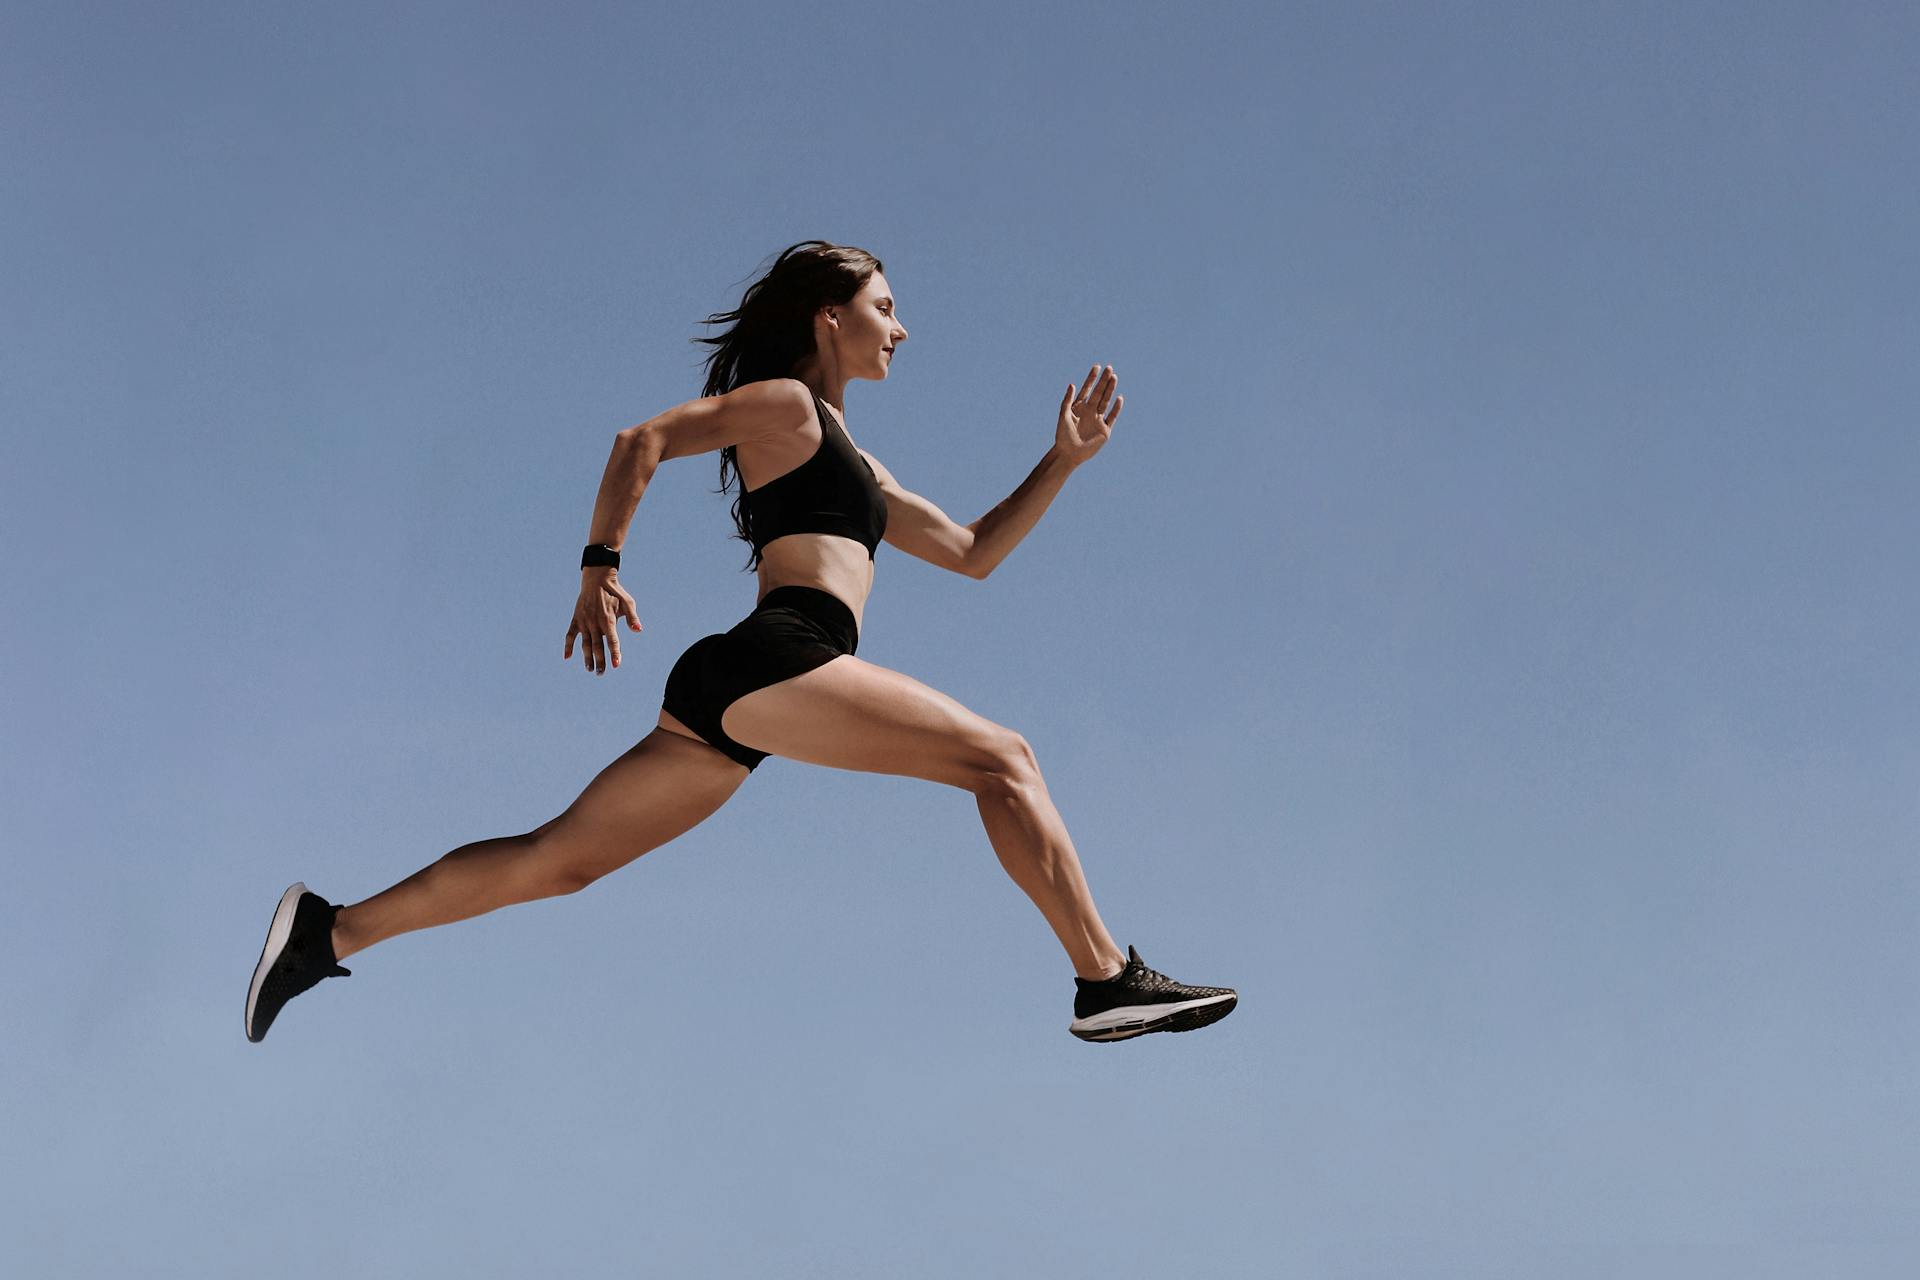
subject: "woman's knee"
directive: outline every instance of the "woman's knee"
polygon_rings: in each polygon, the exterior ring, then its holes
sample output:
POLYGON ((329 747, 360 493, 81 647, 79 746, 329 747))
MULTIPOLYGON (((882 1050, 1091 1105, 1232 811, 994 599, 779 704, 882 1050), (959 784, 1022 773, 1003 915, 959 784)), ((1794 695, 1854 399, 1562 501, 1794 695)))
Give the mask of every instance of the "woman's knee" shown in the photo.
POLYGON ((1037 758, 1028 740, 1019 732, 994 724, 992 731, 983 744, 969 789, 976 794, 1001 794, 1028 789, 1039 783, 1041 779, 1037 758))
POLYGON ((527 855, 520 861, 527 891, 531 896, 548 897, 577 892, 648 852, 678 837, 718 810, 737 790, 749 772, 704 742, 693 741, 664 729, 658 729, 598 775, 567 810, 526 835, 527 855))
POLYGON ((554 897, 579 892, 605 874, 604 861, 591 857, 592 851, 584 845, 579 832, 568 828, 560 816, 525 835, 527 846, 518 868, 522 894, 526 900, 554 897))

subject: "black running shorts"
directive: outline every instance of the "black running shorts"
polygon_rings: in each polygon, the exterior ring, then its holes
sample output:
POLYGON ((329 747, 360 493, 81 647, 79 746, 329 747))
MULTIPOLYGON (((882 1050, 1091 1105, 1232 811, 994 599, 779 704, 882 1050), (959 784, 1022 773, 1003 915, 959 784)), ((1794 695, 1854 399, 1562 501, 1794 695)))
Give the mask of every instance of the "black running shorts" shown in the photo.
POLYGON ((769 591, 746 618, 725 633, 706 636, 692 644, 680 657, 668 675, 662 707, 713 746, 752 771, 769 753, 749 748, 729 738, 720 727, 723 711, 743 695, 810 671, 839 655, 855 653, 858 628, 849 606, 829 592, 806 586, 782 586, 769 591))

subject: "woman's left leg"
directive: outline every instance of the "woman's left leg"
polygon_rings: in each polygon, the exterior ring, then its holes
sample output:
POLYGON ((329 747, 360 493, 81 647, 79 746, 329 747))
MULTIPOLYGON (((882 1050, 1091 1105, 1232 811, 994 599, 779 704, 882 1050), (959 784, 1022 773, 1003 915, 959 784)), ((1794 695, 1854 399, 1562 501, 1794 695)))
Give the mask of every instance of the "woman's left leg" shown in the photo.
POLYGON ((709 745, 661 727, 604 769, 566 811, 528 833, 479 841, 455 849, 413 875, 361 903, 341 908, 334 921, 333 944, 339 959, 398 934, 470 918, 507 905, 574 892, 691 829, 723 805, 749 775, 749 770, 709 745))

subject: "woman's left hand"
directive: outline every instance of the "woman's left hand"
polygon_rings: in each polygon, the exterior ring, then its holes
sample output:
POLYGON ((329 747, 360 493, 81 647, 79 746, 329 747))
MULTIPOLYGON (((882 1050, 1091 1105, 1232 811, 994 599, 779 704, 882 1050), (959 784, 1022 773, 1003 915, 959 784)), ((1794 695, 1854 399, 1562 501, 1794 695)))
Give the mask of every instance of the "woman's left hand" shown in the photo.
POLYGON ((1107 442, 1125 399, 1114 394, 1118 379, 1111 366, 1096 365, 1090 370, 1085 382, 1078 389, 1070 383, 1061 405, 1056 432, 1055 453, 1075 467, 1092 456, 1107 442))

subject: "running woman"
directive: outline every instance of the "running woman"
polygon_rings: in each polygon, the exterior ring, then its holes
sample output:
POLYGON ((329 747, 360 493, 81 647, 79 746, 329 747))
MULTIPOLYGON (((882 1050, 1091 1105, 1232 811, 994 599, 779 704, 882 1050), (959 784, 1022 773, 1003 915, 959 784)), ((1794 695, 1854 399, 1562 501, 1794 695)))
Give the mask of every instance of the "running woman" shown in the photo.
POLYGON ((1123 405, 1112 366, 1095 366, 1061 398, 1053 447, 1009 498, 970 526, 957 524, 850 439, 844 397, 851 380, 884 381, 906 331, 879 260, 863 250, 812 240, 788 247, 734 310, 707 319, 731 328, 712 338, 704 394, 617 434, 595 503, 578 598, 561 656, 570 662, 577 639, 585 669, 596 676, 621 663, 619 620, 641 632, 635 601, 618 580, 620 550, 639 501, 661 463, 720 451, 722 492, 734 471, 742 484, 732 514, 759 578, 756 608, 733 628, 692 643, 668 673, 658 727, 600 773, 566 811, 530 832, 466 844, 372 898, 338 906, 296 883, 280 898, 246 996, 245 1034, 260 1042, 287 1001, 329 977, 349 975, 339 961, 395 935, 478 916, 507 905, 576 892, 690 829, 720 808, 769 754, 834 768, 918 777, 971 792, 998 860, 1052 927, 1077 972, 1071 1033, 1093 1043, 1200 1028, 1228 1015, 1238 1000, 1233 989, 1181 984, 1148 967, 1132 946, 1123 954, 1100 919, 1071 841, 1026 739, 913 678, 854 656, 879 542, 970 578, 985 579, 1036 524, 1070 474, 1104 446, 1123 405))

